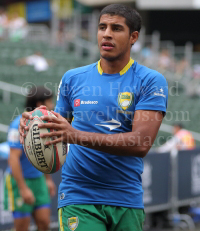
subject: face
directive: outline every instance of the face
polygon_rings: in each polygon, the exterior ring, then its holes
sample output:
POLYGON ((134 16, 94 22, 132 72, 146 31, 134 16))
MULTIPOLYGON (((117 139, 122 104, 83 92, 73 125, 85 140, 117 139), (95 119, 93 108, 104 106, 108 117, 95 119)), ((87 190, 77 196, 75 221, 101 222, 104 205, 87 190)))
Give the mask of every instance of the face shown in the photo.
POLYGON ((129 27, 127 26, 125 22, 125 18, 117 15, 112 16, 108 14, 105 14, 101 16, 98 28, 98 35, 97 33, 98 40, 98 44, 100 52, 101 57, 107 60, 112 61, 123 58, 123 57, 127 55, 130 57, 130 53, 131 45, 137 41, 138 37, 138 32, 136 31, 131 34, 130 33, 129 27))
POLYGON ((49 98, 51 99, 47 99, 44 101, 44 105, 49 109, 47 110, 53 110, 54 107, 53 98, 49 98))
POLYGON ((50 99, 47 99, 43 102, 37 102, 36 106, 38 107, 42 105, 46 106, 48 110, 53 110, 54 107, 53 98, 48 98, 50 99))

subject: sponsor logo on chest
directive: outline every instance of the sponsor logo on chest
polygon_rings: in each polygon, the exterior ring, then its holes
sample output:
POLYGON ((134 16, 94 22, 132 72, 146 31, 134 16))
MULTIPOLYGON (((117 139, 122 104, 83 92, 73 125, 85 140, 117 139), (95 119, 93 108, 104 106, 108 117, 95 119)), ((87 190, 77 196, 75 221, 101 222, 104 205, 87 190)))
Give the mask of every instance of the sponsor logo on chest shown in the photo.
POLYGON ((88 100, 84 101, 79 99, 75 99, 74 102, 74 107, 79 107, 81 105, 97 105, 98 103, 98 101, 94 101, 88 100))

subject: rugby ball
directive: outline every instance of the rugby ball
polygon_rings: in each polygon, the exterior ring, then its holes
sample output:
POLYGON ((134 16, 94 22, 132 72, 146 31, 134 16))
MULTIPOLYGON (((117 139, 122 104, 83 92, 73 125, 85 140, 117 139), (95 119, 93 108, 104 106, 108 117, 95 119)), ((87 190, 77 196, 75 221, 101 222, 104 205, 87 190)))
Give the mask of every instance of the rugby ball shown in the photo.
POLYGON ((42 138, 41 139, 40 134, 54 131, 53 129, 39 128, 38 125, 42 123, 49 123, 48 121, 44 121, 39 117, 48 115, 56 117, 55 116, 55 115, 49 111, 44 109, 36 109, 32 112, 33 120, 26 120, 25 123, 29 128, 29 130, 25 132, 26 136, 24 139, 24 150, 27 157, 31 164, 40 171, 46 174, 49 174, 57 172, 61 167, 64 163, 66 159, 67 148, 67 144, 63 142, 60 142, 56 144, 46 145, 46 141, 47 142, 53 139, 49 137, 42 138))

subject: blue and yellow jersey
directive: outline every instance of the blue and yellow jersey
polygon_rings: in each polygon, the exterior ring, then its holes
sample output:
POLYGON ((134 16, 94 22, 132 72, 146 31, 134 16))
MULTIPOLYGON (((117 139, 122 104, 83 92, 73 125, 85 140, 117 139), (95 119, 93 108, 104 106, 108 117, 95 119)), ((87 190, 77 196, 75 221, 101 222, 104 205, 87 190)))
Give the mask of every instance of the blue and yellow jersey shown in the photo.
MULTIPOLYGON (((76 129, 88 132, 110 134, 132 132, 132 124, 136 110, 152 110, 166 112, 168 95, 168 87, 165 78, 159 73, 137 63, 130 59, 129 63, 118 74, 104 74, 99 62, 87 66, 74 69, 65 73, 60 83, 55 111, 59 113, 64 117, 73 118, 72 126, 76 129)), ((138 157, 130 156, 119 156, 91 149, 75 144, 70 144, 69 152, 62 170, 62 180, 59 189, 58 207, 74 204, 99 204, 137 208, 143 208, 143 192, 142 188, 141 175, 143 171, 143 159, 138 157)), ((96 142, 101 142, 101 140, 96 140, 96 142)))
MULTIPOLYGON (((8 133, 8 144, 10 148, 16 149, 20 149, 22 153, 22 154, 20 157, 20 162, 24 178, 35 178, 40 177, 43 173, 39 171, 31 164, 27 158, 23 148, 23 146, 20 142, 19 133, 18 129, 20 121, 21 115, 14 119, 10 125, 8 133)), ((12 173, 12 170, 11 171, 12 173)))

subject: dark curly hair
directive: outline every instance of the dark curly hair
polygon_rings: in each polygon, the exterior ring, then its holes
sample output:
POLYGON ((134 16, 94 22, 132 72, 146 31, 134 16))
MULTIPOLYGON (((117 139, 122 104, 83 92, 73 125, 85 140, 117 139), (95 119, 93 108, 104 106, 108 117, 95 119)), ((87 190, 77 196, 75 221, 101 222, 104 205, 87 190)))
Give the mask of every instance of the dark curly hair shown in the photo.
POLYGON ((25 105, 26 111, 30 111, 34 110, 37 106, 37 103, 40 102, 43 104, 45 100, 49 99, 53 97, 53 92, 49 89, 42 86, 33 86, 29 91, 26 97, 26 101, 25 105))
POLYGON ((114 15, 118 15, 124 17, 126 21, 125 21, 127 26, 129 27, 130 33, 130 34, 135 31, 141 32, 140 31, 141 29, 142 19, 139 13, 134 9, 132 9, 132 8, 122 4, 111 4, 102 9, 102 10, 99 17, 99 22, 101 17, 101 16, 105 14, 108 14, 112 16, 114 15))

